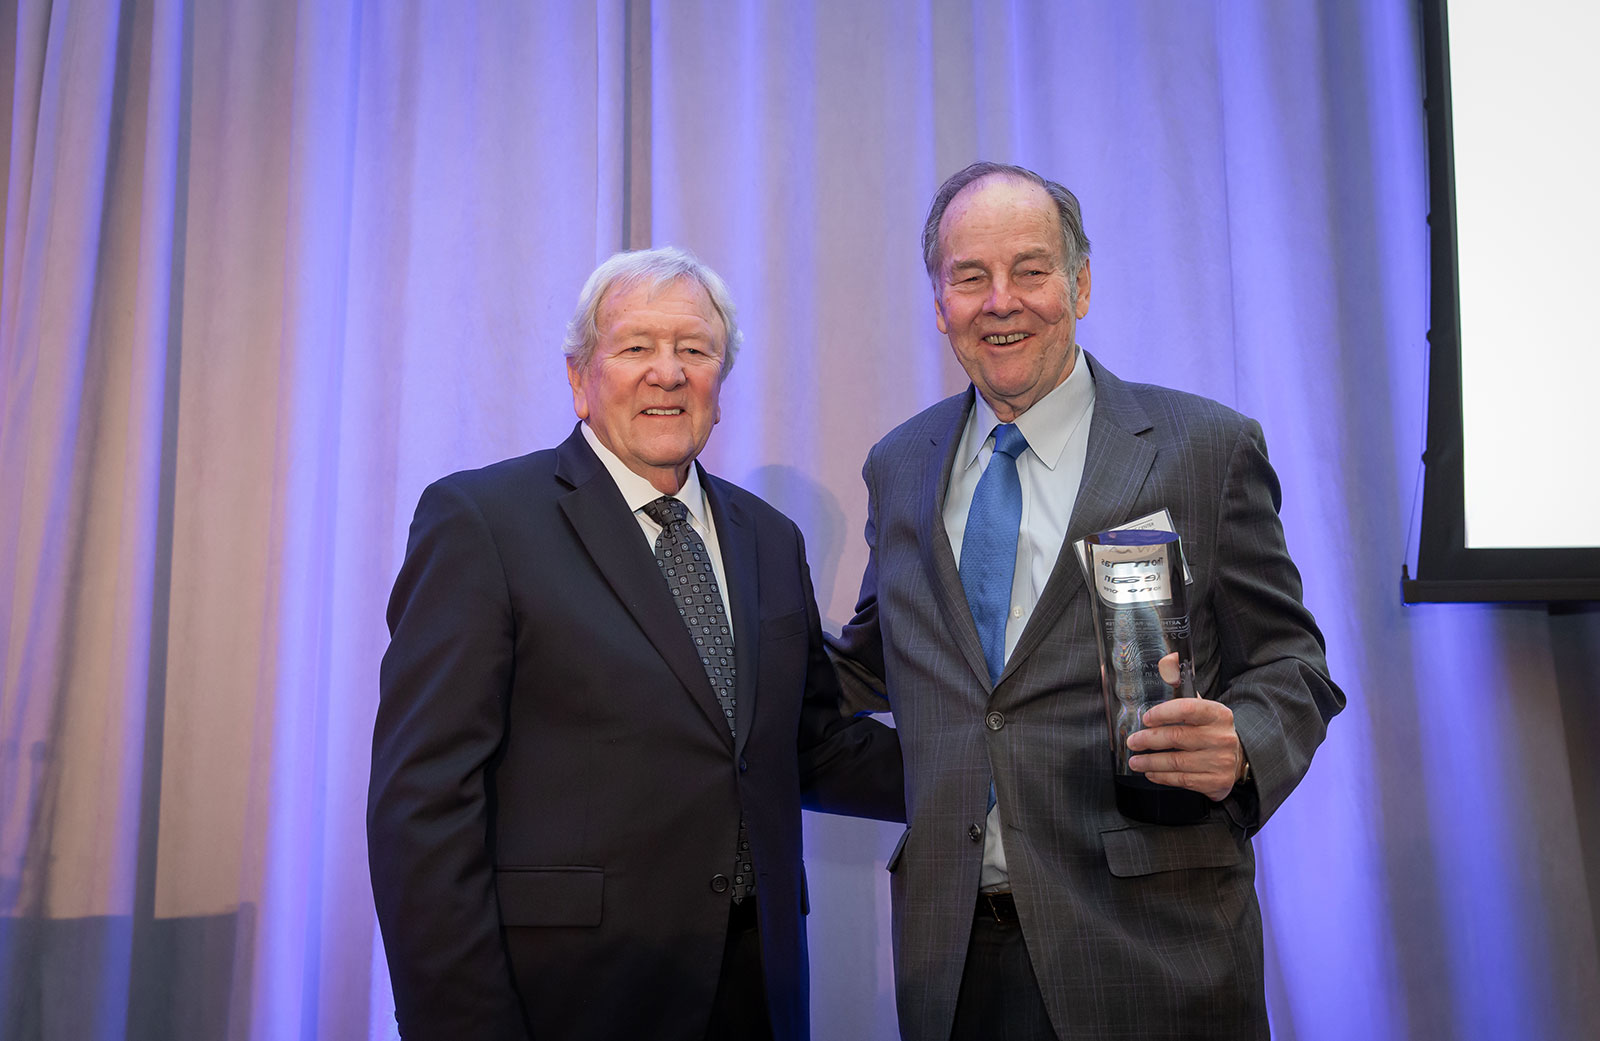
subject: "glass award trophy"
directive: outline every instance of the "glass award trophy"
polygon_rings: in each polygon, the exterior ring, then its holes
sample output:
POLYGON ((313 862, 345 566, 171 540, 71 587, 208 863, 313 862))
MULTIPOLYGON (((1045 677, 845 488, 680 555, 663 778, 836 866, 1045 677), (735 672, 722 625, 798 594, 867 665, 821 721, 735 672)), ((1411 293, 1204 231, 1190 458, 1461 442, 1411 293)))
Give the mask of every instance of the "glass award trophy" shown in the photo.
POLYGON ((1095 533, 1085 538, 1082 561, 1090 586, 1108 728, 1114 765, 1113 776, 1118 811, 1131 819, 1160 824, 1196 823, 1208 815, 1211 800, 1196 791, 1157 784, 1128 766, 1127 736, 1143 728, 1141 717, 1151 706, 1171 698, 1196 696, 1184 578, 1177 534, 1166 530, 1120 529, 1095 533), (1160 676, 1158 664, 1162 656, 1177 652, 1181 687, 1171 687, 1160 676))

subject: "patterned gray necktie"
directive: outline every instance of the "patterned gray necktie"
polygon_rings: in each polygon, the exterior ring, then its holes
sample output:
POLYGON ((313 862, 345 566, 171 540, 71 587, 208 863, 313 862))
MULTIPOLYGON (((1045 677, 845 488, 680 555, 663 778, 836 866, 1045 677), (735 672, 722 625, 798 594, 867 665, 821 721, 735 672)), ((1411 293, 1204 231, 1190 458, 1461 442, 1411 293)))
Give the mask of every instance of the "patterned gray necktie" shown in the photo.
MULTIPOLYGON (((700 655, 701 661, 732 734, 737 737, 734 646, 728 618, 706 547, 688 521, 688 509, 678 498, 663 496, 642 506, 643 512, 663 528, 655 543, 655 556, 679 612, 700 655)), ((746 824, 741 814, 739 825, 732 892, 735 902, 744 900, 754 891, 755 881, 746 824)))

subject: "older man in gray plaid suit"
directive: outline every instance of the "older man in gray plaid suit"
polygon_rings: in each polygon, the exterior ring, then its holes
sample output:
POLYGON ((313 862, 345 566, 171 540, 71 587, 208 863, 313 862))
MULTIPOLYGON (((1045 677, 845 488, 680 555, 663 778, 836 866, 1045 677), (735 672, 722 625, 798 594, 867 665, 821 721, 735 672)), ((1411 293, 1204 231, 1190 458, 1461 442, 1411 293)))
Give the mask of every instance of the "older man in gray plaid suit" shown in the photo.
POLYGON ((1022 168, 979 163, 953 176, 936 195, 922 238, 939 324, 974 386, 910 419, 876 445, 866 460, 869 560, 855 617, 830 646, 859 699, 894 712, 904 754, 909 826, 891 860, 898 1015, 905 1040, 1266 1038, 1262 935, 1250 838, 1298 783, 1344 698, 1328 676, 1322 638, 1306 608, 1277 513, 1280 491, 1257 423, 1203 397, 1121 381, 1076 345, 1075 324, 1089 309, 1090 273, 1078 202, 1066 189, 1022 168), (1173 700, 1145 714, 1146 729, 1130 737, 1131 766, 1153 781, 1203 792, 1211 808, 1200 824, 1140 825, 1117 812, 1090 601, 1071 543, 1163 509, 1181 538, 1187 562, 1196 687, 1205 698, 1173 700))

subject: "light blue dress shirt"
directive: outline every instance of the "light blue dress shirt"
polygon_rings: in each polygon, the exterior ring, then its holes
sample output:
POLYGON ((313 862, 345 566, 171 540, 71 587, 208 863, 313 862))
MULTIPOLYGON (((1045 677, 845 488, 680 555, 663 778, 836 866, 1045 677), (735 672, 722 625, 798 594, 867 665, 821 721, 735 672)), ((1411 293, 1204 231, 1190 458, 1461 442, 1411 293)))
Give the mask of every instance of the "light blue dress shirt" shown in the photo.
MULTIPOLYGON (((1022 505, 1011 605, 1005 632, 1005 650, 1008 660, 1062 552, 1071 550, 1064 545, 1084 466, 1094 401, 1094 383, 1081 351, 1075 347, 1074 363, 1068 378, 1014 420, 1030 446, 1017 459, 1022 505)), ((977 394, 954 459, 942 515, 955 560, 960 560, 968 512, 978 482, 993 451, 993 430, 1000 420, 982 396, 977 394)), ((981 888, 990 891, 1009 889, 1000 819, 1001 806, 997 803, 987 815, 981 888)))

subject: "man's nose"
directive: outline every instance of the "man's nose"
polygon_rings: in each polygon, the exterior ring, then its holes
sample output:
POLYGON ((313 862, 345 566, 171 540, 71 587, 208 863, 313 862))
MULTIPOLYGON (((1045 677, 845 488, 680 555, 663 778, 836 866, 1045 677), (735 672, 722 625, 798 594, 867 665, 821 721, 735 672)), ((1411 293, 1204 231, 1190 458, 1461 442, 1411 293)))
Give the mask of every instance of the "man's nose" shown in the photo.
POLYGON ((1012 314, 1018 309, 1016 300, 1008 279, 1002 276, 994 279, 991 283, 991 290, 985 303, 985 311, 998 316, 1006 316, 1012 314))
POLYGON ((685 378, 685 370, 675 351, 669 348, 657 352, 654 356, 649 371, 649 378, 654 385, 666 388, 672 388, 682 384, 685 378))

